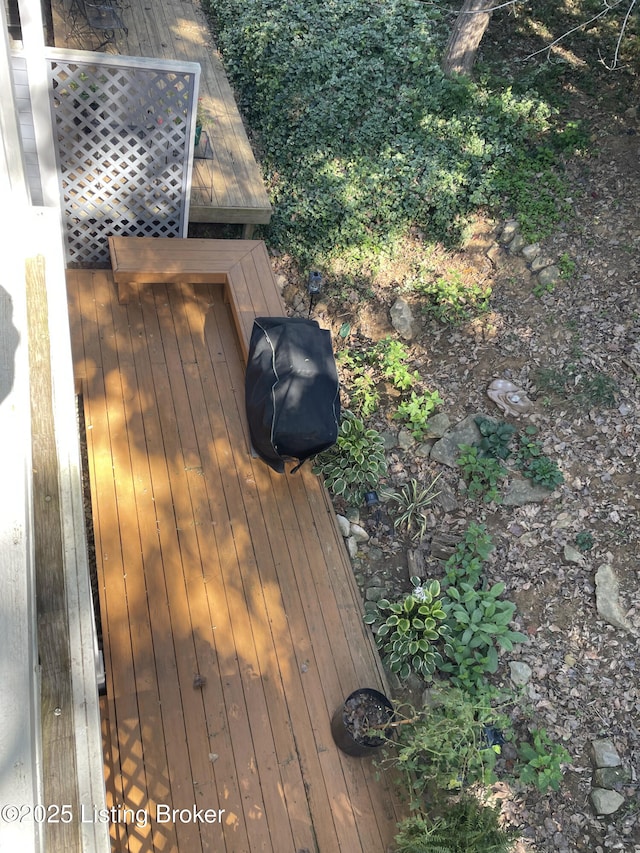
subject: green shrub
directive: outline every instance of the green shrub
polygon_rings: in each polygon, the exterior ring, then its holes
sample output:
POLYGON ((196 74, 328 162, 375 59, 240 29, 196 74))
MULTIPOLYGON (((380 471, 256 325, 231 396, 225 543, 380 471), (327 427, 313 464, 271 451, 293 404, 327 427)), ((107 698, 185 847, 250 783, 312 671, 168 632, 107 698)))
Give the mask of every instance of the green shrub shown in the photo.
POLYGON ((484 686, 487 674, 495 673, 498 666, 498 649, 512 651, 514 643, 525 642, 527 637, 509 627, 515 611, 515 604, 501 598, 506 585, 501 582, 487 588, 475 588, 472 583, 459 582, 457 586, 446 587, 443 607, 447 615, 447 625, 450 631, 446 651, 447 657, 439 668, 450 675, 454 683, 474 693, 484 686))
POLYGON ((366 428, 363 421, 347 410, 343 413, 336 445, 315 457, 313 471, 317 474, 322 474, 327 487, 335 496, 341 496, 357 505, 362 503, 367 492, 377 488, 380 477, 386 473, 386 462, 382 438, 376 430, 366 428))
POLYGON ((445 563, 445 570, 447 581, 451 586, 462 582, 466 582, 475 585, 479 582, 484 563, 493 549, 493 545, 484 525, 471 522, 464 534, 462 541, 458 543, 453 554, 445 563))
POLYGON ((542 794, 549 789, 558 790, 562 780, 562 764, 570 762, 571 757, 565 748, 552 742, 545 729, 531 729, 532 743, 526 742, 519 744, 518 751, 521 762, 518 768, 518 774, 521 781, 526 784, 533 784, 542 794))
POLYGON ((467 495, 473 499, 482 497, 485 502, 493 501, 500 502, 500 482, 506 475, 506 470, 498 459, 482 456, 480 449, 474 446, 461 444, 459 448, 461 452, 456 461, 464 473, 467 484, 467 495))
POLYGON ((501 746, 490 742, 488 731, 506 732, 510 737, 510 722, 501 709, 493 707, 486 694, 473 697, 461 689, 437 686, 431 690, 427 706, 418 712, 409 705, 404 714, 402 705, 398 708, 394 727, 395 739, 385 746, 380 764, 385 767, 393 767, 401 772, 403 786, 409 789, 411 808, 419 808, 426 792, 431 798, 437 793, 455 790, 481 782, 486 784, 496 780, 493 771, 501 746))
POLYGON ((406 347, 400 342, 386 336, 374 347, 374 353, 377 359, 382 376, 390 381, 399 391, 407 391, 421 381, 417 371, 410 372, 406 364, 409 356, 406 347))
POLYGON ((550 150, 542 143, 550 128, 550 110, 535 94, 516 95, 499 80, 493 88, 489 83, 445 78, 438 63, 448 31, 448 21, 436 4, 416 3, 411 0, 339 0, 251 0, 207 0, 226 67, 255 137, 275 211, 267 233, 272 244, 291 253, 303 267, 337 258, 352 269, 370 268, 380 254, 393 249, 415 224, 434 239, 457 241, 468 218, 475 210, 506 201, 518 217, 524 201, 533 227, 537 221, 557 221, 565 193, 557 186, 547 193, 544 186, 552 179, 552 163, 539 152, 550 150))
POLYGON ((409 427, 414 437, 418 440, 422 439, 428 430, 428 420, 438 406, 443 403, 438 391, 426 391, 419 394, 412 390, 410 399, 401 401, 393 418, 405 421, 409 427))
POLYGON ((488 418, 477 416, 475 421, 481 434, 481 439, 478 445, 485 455, 498 459, 505 460, 511 455, 510 445, 516 431, 514 426, 503 422, 498 422, 488 418))
POLYGON ((383 598, 376 602, 376 611, 365 613, 364 623, 377 626, 375 637, 382 654, 384 663, 401 678, 406 679, 413 671, 426 680, 430 680, 437 665, 442 664, 442 657, 436 645, 446 637, 447 629, 443 622, 445 615, 440 599, 440 584, 435 580, 425 585, 418 577, 411 577, 413 589, 401 601, 391 602, 383 598))
POLYGON ((552 490, 558 485, 564 482, 564 477, 556 462, 543 455, 530 461, 527 465, 523 466, 522 472, 524 476, 545 487, 552 490))
POLYGON ((453 324, 457 324, 466 321, 479 314, 486 312, 489 308, 489 301, 491 294, 491 288, 487 285, 483 285, 472 282, 465 282, 460 272, 454 271, 445 276, 434 280, 419 278, 409 282, 409 287, 421 296, 425 297, 423 311, 441 321, 453 324))
POLYGON ((499 809, 481 803, 473 797, 465 796, 454 802, 447 805, 441 816, 432 818, 426 815, 413 815, 398 824, 398 833, 395 838, 396 844, 396 853, 510 853, 519 834, 514 830, 501 827, 499 821, 499 809))

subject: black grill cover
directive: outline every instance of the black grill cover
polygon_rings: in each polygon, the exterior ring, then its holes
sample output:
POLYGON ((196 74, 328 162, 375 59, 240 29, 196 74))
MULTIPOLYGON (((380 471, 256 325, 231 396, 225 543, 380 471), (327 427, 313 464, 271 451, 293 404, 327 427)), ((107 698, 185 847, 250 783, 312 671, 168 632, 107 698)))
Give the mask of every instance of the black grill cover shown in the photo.
POLYGON ((277 472, 284 473, 284 459, 297 459, 300 463, 334 444, 337 440, 340 414, 339 385, 329 331, 321 329, 316 321, 296 318, 272 317, 258 317, 253 324, 245 383, 246 410, 253 448, 260 457, 277 472))

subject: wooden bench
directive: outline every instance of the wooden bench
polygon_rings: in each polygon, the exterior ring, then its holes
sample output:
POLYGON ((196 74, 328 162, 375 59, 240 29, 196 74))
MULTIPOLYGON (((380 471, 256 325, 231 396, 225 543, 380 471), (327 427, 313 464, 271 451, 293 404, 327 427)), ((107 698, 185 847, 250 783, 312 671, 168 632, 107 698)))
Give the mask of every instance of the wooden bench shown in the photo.
POLYGON ((249 344, 255 316, 285 316, 285 307, 276 283, 264 242, 251 240, 226 240, 187 238, 123 237, 110 236, 108 240, 114 280, 117 285, 119 303, 126 304, 140 284, 164 283, 217 284, 224 286, 225 299, 230 305, 245 361, 248 356, 249 344))

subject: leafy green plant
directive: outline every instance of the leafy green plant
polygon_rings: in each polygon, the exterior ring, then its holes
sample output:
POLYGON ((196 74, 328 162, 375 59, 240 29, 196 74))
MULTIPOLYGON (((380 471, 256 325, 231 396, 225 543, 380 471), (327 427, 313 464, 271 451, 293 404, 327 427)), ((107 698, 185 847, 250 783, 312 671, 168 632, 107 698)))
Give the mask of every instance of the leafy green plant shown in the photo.
POLYGON ((437 407, 443 403, 438 391, 418 393, 412 390, 410 399, 401 401, 393 418, 406 421, 414 437, 419 440, 424 436, 428 428, 428 419, 437 407))
POLYGON ((440 474, 424 488, 414 477, 398 491, 391 494, 390 499, 396 502, 401 512, 394 520, 394 528, 403 528, 410 534, 412 539, 421 541, 425 534, 427 522, 425 510, 440 493, 435 491, 435 486, 440 476, 440 474))
POLYGON ((426 584, 415 576, 410 579, 413 589, 402 600, 394 602, 384 599, 376 601, 376 611, 364 613, 365 624, 376 625, 375 640, 382 653, 384 663, 401 678, 406 679, 413 671, 427 680, 431 679, 436 666, 442 663, 442 657, 436 645, 446 637, 447 631, 444 621, 446 615, 441 606, 439 581, 434 580, 426 584))
POLYGON ((594 538, 590 531, 581 531, 576 534, 574 541, 577 547, 581 552, 592 550, 594 543, 594 538))
POLYGON ((470 795, 465 795, 452 803, 448 803, 440 816, 432 817, 425 814, 412 815, 399 823, 396 838, 396 853, 511 853, 518 836, 518 831, 501 827, 499 820, 500 816, 499 808, 483 804, 470 795))
POLYGON ((406 348, 402 343, 386 336, 374 347, 374 353, 377 357, 382 376, 390 381, 399 391, 405 391, 415 386, 421 380, 417 371, 410 372, 406 364, 409 355, 406 348))
POLYGON ((506 470, 498 459, 482 456, 480 449, 474 446, 461 444, 459 447, 461 452, 456 461, 464 473, 467 484, 467 492, 469 497, 473 499, 482 497, 485 502, 493 501, 500 502, 500 496, 499 483, 506 475, 506 470))
POLYGON ((378 408, 380 397, 376 387, 375 381, 368 371, 357 372, 353 379, 351 390, 351 398, 364 418, 366 418, 373 414, 378 408))
POLYGON ((386 463, 383 440, 376 430, 367 428, 362 420, 346 409, 343 414, 336 444, 331 448, 316 455, 313 469, 314 473, 323 475, 326 486, 334 495, 340 496, 357 504, 363 503, 365 493, 376 488, 380 477, 386 472, 386 463))
MULTIPOLYGON (((502 707, 494 706, 487 692, 471 696, 462 689, 437 685, 430 690, 425 706, 417 711, 411 706, 398 705, 393 726, 395 736, 385 745, 379 765, 383 767, 393 767, 401 772, 403 785, 410 791, 412 808, 419 808, 424 794, 428 791, 430 797, 437 796, 436 791, 450 791, 479 782, 488 783, 496 780, 493 771, 504 740, 511 737, 511 724, 502 707)), ((502 706, 505 698, 500 697, 502 706)))
POLYGON ((498 648, 511 652, 515 643, 526 641, 527 637, 509 627, 515 611, 515 604, 501 598, 506 584, 499 582, 488 588, 477 588, 471 583, 459 582, 457 586, 447 586, 442 608, 446 611, 449 634, 446 652, 447 657, 439 669, 450 674, 455 683, 473 692, 482 687, 487 673, 494 673, 498 666, 498 648))
POLYGON ((575 385, 574 395, 577 401, 584 405, 596 405, 609 407, 615 405, 616 395, 618 390, 618 386, 614 379, 603 372, 598 370, 593 370, 581 374, 575 385))
POLYGON ((558 485, 564 482, 564 477, 556 462, 544 455, 533 459, 521 469, 524 476, 545 487, 552 490, 558 485))
POLYGON ((516 431, 515 427, 504 422, 498 422, 478 415, 475 421, 481 434, 481 439, 477 446, 482 450, 485 455, 498 459, 506 460, 511 455, 510 445, 513 437, 516 431))
POLYGON ((479 582, 481 576, 483 564, 487 559, 494 547, 484 525, 471 522, 464 534, 462 541, 458 543, 452 555, 445 563, 445 570, 447 581, 450 585, 455 585, 463 581, 475 585, 479 582))
POLYGON ((373 5, 365 0, 345 0, 330 5, 319 0, 256 0, 249 5, 241 0, 207 0, 225 65, 260 149, 262 164, 275 210, 268 232, 270 243, 291 253, 302 266, 325 259, 327 270, 337 258, 341 269, 371 270, 382 254, 399 246, 413 224, 420 224, 430 238, 456 242, 471 214, 480 207, 508 205, 520 219, 522 207, 543 208, 546 220, 557 221, 563 214, 564 188, 559 184, 546 191, 554 170, 553 156, 542 143, 551 129, 551 109, 533 93, 517 94, 500 80, 447 79, 438 66, 446 33, 442 10, 436 5, 384 0, 373 5))
POLYGON ((545 729, 532 729, 530 733, 532 738, 532 743, 527 742, 519 743, 518 752, 521 762, 518 768, 518 774, 521 781, 526 784, 533 784, 540 792, 544 793, 549 789, 558 790, 562 780, 562 764, 570 763, 571 757, 565 748, 551 740, 545 729))
POLYGON ((367 418, 377 410, 379 403, 379 396, 371 368, 366 365, 364 354, 345 346, 337 354, 336 361, 347 373, 348 379, 346 383, 350 396, 351 402, 362 417, 367 418))
POLYGON ((454 324, 460 323, 468 320, 473 316, 484 313, 488 310, 491 293, 491 287, 473 282, 465 282, 461 274, 456 271, 452 271, 446 276, 430 281, 419 280, 410 282, 411 289, 428 299, 424 305, 423 310, 443 322, 454 324))
POLYGON ((561 277, 565 280, 569 280, 574 276, 576 268, 576 263, 570 256, 568 252, 564 252, 558 259, 557 265, 560 270, 561 277))
POLYGON ((555 283, 551 281, 544 282, 537 281, 535 285, 533 286, 532 291, 537 298, 541 298, 545 293, 552 293, 555 289, 555 283))

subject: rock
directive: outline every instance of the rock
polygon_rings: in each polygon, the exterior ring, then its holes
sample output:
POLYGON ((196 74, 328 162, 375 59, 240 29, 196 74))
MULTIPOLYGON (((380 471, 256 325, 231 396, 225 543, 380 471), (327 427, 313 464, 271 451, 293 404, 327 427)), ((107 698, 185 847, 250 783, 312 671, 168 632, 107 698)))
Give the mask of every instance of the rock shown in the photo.
POLYGON ((556 265, 551 265, 541 270, 538 274, 538 283, 543 287, 549 287, 555 285, 558 281, 560 277, 560 270, 556 265))
POLYGON ((625 800, 623 796, 614 791, 601 788, 593 788, 590 795, 593 808, 597 815, 605 815, 612 814, 618 810, 623 804, 625 800))
POLYGON ((516 233, 511 240, 508 245, 508 252, 513 255, 517 254, 523 249, 526 244, 526 242, 520 233, 516 233))
POLYGON ((425 565, 424 552, 420 550, 409 549, 407 552, 407 562, 409 577, 417 576, 421 578, 424 577, 425 565))
POLYGON ((360 524, 360 513, 358 507, 349 507, 346 512, 346 516, 348 520, 351 524, 360 524))
POLYGON ((353 537, 357 543, 363 543, 368 541, 370 537, 366 530, 357 523, 351 523, 350 528, 350 532, 353 537))
POLYGON ((391 308, 390 313, 391 323, 395 330, 406 340, 411 340, 414 334, 413 327, 413 316, 409 305, 404 299, 398 298, 391 308))
POLYGON ((439 439, 450 429, 451 425, 449 417, 444 413, 437 413, 430 417, 427 424, 426 437, 429 438, 439 439))
POLYGON ((439 440, 432 447, 430 458, 449 467, 456 468, 456 460, 460 453, 459 444, 473 445, 480 441, 481 435, 475 421, 476 415, 471 414, 451 429, 439 440))
POLYGON ((621 760, 613 743, 610 739, 599 739, 591 742, 591 757, 595 768, 608 768, 621 766, 621 760))
POLYGON ((581 566, 584 566, 586 562, 584 555, 579 552, 579 551, 568 543, 564 545, 563 556, 566 563, 574 563, 581 566))
POLYGON ((519 223, 513 219, 505 222, 498 241, 503 245, 508 245, 519 231, 519 223))
POLYGON ((398 434, 397 441, 398 446, 401 450, 406 451, 410 450, 415 443, 415 439, 409 430, 401 429, 398 434))
POLYGON ((345 541, 349 555, 353 560, 357 556, 358 548, 357 542, 354 537, 350 536, 345 539, 345 541))
POLYGON ((546 256, 542 255, 538 255, 531 261, 530 266, 532 272, 536 273, 545 268, 553 265, 553 260, 546 256))
POLYGON ((596 606, 598 614, 607 622, 617 628, 632 632, 632 626, 626 618, 619 599, 619 581, 612 567, 607 564, 603 564, 598 569, 595 576, 596 590, 596 606))
POLYGON ((520 661, 509 661, 510 677, 513 683, 518 686, 524 686, 530 681, 532 674, 532 668, 527 664, 520 661))
POLYGON ((346 517, 340 514, 336 514, 336 518, 341 535, 345 538, 350 535, 350 523, 346 517))
POLYGON ((458 502, 452 490, 444 483, 440 488, 436 500, 445 513, 454 512, 458 507, 458 502))
POLYGON ((423 458, 427 458, 430 456, 434 441, 428 441, 420 444, 414 451, 415 455, 423 458))
POLYGON ((371 602, 376 602, 385 597, 385 588, 377 586, 370 586, 366 589, 365 596, 366 601, 371 602))
POLYGON ((279 290, 281 294, 288 283, 287 277, 281 274, 277 274, 276 277, 276 283, 279 290))
POLYGON ((527 263, 531 263, 540 253, 540 246, 537 242, 533 244, 529 244, 524 246, 521 251, 521 254, 527 263))
POLYGON ((452 556, 455 551, 457 546, 461 540, 460 536, 454 534, 444 533, 436 533, 432 539, 430 552, 432 557, 439 560, 446 561, 452 556))
POLYGON ((502 498, 502 504, 505 506, 523 506, 528 503, 539 503, 548 498, 552 494, 549 489, 526 478, 514 477, 507 491, 502 498))
POLYGON ((631 775, 629 771, 619 765, 615 767, 605 767, 596 769, 593 776, 593 786, 613 790, 618 786, 625 784, 631 780, 631 775))
POLYGON ((397 444, 397 433, 393 431, 385 430, 380 433, 383 442, 384 450, 391 450, 395 448, 397 444))

